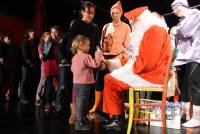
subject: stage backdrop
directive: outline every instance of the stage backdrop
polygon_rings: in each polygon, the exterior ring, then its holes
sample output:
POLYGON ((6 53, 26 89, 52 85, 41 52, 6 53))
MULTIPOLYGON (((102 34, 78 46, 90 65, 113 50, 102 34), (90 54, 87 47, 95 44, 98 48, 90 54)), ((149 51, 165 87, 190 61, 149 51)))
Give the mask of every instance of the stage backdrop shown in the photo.
POLYGON ((22 19, 9 16, 0 15, 0 31, 4 33, 9 34, 11 38, 12 39, 18 44, 20 44, 22 42, 24 35, 25 32, 30 25, 30 22, 27 21, 22 19))

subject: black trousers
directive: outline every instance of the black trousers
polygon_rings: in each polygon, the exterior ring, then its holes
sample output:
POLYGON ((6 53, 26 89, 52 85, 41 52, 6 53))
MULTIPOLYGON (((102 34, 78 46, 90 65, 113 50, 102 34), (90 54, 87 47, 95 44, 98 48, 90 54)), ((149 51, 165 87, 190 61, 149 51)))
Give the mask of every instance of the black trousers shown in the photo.
POLYGON ((0 99, 3 99, 4 98, 3 93, 3 76, 4 76, 3 72, 3 68, 0 62, 0 99))
POLYGON ((21 99, 25 100, 29 100, 30 98, 29 97, 29 93, 31 89, 30 87, 32 86, 31 82, 31 78, 33 77, 31 77, 33 72, 32 68, 30 68, 22 66, 22 76, 21 85, 21 89, 20 96, 21 94, 21 99))
POLYGON ((177 74, 178 86, 180 90, 181 94, 181 101, 185 102, 189 102, 190 100, 190 96, 192 96, 193 100, 193 104, 199 106, 200 104, 200 64, 195 62, 191 62, 184 65, 178 66, 176 68, 177 70, 177 74))
POLYGON ((0 92, 2 92, 3 84, 3 68, 1 64, 0 66, 0 92))
POLYGON ((39 69, 35 67, 36 68, 22 66, 22 72, 21 87, 20 96, 21 94, 21 99, 28 100, 32 102, 33 101, 34 101, 35 96, 38 83, 39 83, 40 73, 39 69))

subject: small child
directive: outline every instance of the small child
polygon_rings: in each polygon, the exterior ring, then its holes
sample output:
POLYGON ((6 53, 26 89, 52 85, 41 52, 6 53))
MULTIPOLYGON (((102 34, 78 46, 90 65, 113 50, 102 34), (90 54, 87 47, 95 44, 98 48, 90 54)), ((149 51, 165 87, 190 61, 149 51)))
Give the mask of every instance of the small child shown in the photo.
POLYGON ((91 124, 88 122, 87 121, 86 115, 87 115, 89 111, 88 109, 88 105, 90 89, 92 85, 95 81, 94 79, 93 68, 97 68, 100 66, 102 59, 103 61, 103 56, 101 51, 99 48, 95 53, 95 59, 93 59, 91 55, 88 54, 90 47, 90 39, 82 35, 77 35, 74 39, 72 43, 72 50, 73 54, 75 54, 73 58, 72 59, 72 64, 71 69, 73 73, 73 81, 74 87, 77 91, 76 102, 77 120, 75 124, 75 129, 78 130, 87 130, 91 129, 91 124))
POLYGON ((36 97, 35 106, 40 106, 42 101, 44 101, 41 96, 43 96, 43 94, 45 86, 46 77, 44 73, 44 65, 43 56, 44 44, 50 40, 50 33, 48 32, 44 32, 40 39, 40 42, 38 47, 38 51, 39 57, 41 61, 41 70, 40 81, 37 88, 36 97))

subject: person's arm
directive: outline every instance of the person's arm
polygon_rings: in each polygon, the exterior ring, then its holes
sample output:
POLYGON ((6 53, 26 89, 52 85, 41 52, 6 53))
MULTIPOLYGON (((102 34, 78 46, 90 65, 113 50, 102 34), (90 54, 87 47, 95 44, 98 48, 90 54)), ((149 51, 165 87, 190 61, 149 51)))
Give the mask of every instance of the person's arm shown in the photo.
POLYGON ((108 24, 105 24, 102 29, 101 35, 100 46, 102 50, 103 48, 103 43, 106 31, 106 28, 108 24))
POLYGON ((50 41, 44 43, 44 47, 42 53, 42 59, 43 61, 47 60, 47 57, 50 52, 51 49, 53 44, 51 43, 53 42, 48 42, 50 41))
POLYGON ((127 48, 130 44, 130 33, 131 31, 129 26, 127 26, 127 32, 125 38, 124 43, 123 43, 125 48, 127 48))
POLYGON ((65 45, 67 52, 66 51, 67 55, 67 60, 70 64, 73 56, 73 54, 71 48, 72 45, 70 40, 71 36, 72 36, 70 32, 68 34, 68 40, 67 40, 65 45))
POLYGON ((67 40, 68 39, 64 38, 63 37, 62 42, 61 41, 58 45, 58 51, 59 55, 61 58, 61 64, 65 64, 63 63, 66 62, 67 56, 67 40))
POLYGON ((42 49, 42 45, 40 43, 38 46, 38 52, 40 60, 42 60, 42 56, 44 56, 42 54, 43 50, 42 49))
POLYGON ((70 32, 72 34, 72 38, 78 34, 79 32, 79 28, 81 24, 80 22, 79 24, 79 20, 76 20, 71 27, 70 32))
POLYGON ((176 28, 176 32, 175 36, 177 36, 179 38, 190 38, 192 35, 193 37, 193 35, 200 26, 200 11, 192 11, 192 13, 191 13, 188 15, 187 15, 185 19, 183 19, 176 28))
POLYGON ((21 47, 22 51, 22 58, 26 65, 30 67, 31 67, 31 63, 32 65, 30 58, 29 60, 27 46, 29 45, 27 40, 24 40, 21 47))
POLYGON ((101 58, 99 54, 96 54, 97 52, 95 54, 95 58, 96 59, 92 58, 92 56, 88 54, 84 62, 87 66, 94 68, 96 68, 100 67, 102 59, 102 56, 101 58))
POLYGON ((164 43, 165 37, 163 30, 160 28, 154 26, 150 28, 144 35, 140 45, 139 52, 138 56, 136 56, 136 59, 133 66, 133 71, 137 74, 142 73, 142 72, 152 68, 153 67, 156 65, 162 53, 162 48, 164 43))
POLYGON ((3 59, 4 61, 3 56, 3 44, 4 43, 0 42, 0 64, 3 64, 3 59))
POLYGON ((95 46, 98 47, 96 46, 100 47, 100 40, 101 36, 100 38, 100 32, 98 27, 95 23, 94 27, 95 31, 94 29, 95 33, 94 32, 95 36, 94 35, 95 39, 95 46))
POLYGON ((69 36, 67 45, 69 46, 67 46, 69 49, 71 53, 71 48, 74 37, 79 33, 79 28, 81 24, 79 23, 80 21, 79 20, 75 20, 70 29, 69 33, 70 35, 69 36))

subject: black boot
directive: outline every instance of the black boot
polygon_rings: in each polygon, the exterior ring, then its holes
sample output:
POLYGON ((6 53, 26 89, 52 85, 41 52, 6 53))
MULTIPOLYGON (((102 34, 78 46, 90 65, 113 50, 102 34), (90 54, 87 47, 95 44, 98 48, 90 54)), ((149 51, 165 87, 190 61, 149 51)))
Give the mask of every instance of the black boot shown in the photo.
POLYGON ((29 102, 26 98, 22 96, 20 100, 20 103, 24 104, 28 104, 29 102))
POLYGON ((90 130, 92 127, 91 122, 90 124, 90 120, 89 122, 86 118, 85 120, 79 121, 77 120, 75 124, 75 130, 90 130))
POLYGON ((108 130, 113 130, 120 131, 124 128, 125 128, 126 123, 125 118, 121 115, 117 115, 119 116, 113 116, 109 122, 105 125, 105 129, 108 130))

